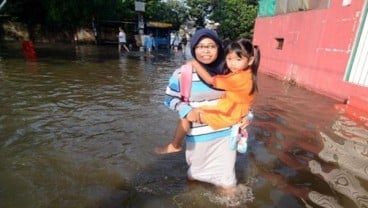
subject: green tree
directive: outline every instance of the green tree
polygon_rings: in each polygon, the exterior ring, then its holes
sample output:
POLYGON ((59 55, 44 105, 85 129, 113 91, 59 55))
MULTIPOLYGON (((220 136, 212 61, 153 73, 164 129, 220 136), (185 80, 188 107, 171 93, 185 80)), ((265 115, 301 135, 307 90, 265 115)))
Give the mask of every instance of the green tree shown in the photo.
POLYGON ((186 6, 182 1, 174 0, 168 0, 167 3, 167 5, 169 9, 172 13, 171 18, 172 18, 171 22, 174 26, 174 29, 179 29, 181 25, 182 25, 187 21, 189 13, 188 14, 188 10, 186 6))
MULTIPOLYGON (((196 22, 197 27, 204 27, 206 18, 212 13, 214 9, 218 7, 219 3, 223 1, 220 0, 188 0, 186 1, 188 8, 189 6, 189 17, 196 22)), ((227 0, 223 0, 225 1, 227 0)))
POLYGON ((107 1, 103 0, 62 0, 64 1, 56 0, 14 0, 7 3, 4 9, 6 14, 12 17, 12 20, 27 24, 28 32, 33 40, 35 28, 40 25, 42 30, 47 33, 59 33, 61 32, 74 33, 77 28, 83 27, 91 25, 92 19, 93 17, 97 20, 136 20, 136 14, 134 10, 134 0, 111 0, 107 1))
POLYGON ((11 1, 6 3, 8 4, 5 4, 4 11, 5 14, 10 16, 12 21, 22 22, 22 23, 26 24, 30 37, 29 37, 32 41, 34 38, 36 25, 40 24, 44 24, 44 18, 47 14, 47 12, 44 5, 44 1, 40 0, 15 0, 11 1))
POLYGON ((258 8, 257 1, 253 0, 225 0, 220 2, 214 10, 210 18, 217 22, 221 23, 218 31, 223 37, 228 39, 233 40, 237 38, 242 37, 251 39, 253 35, 253 30, 255 19, 257 16, 258 8))
POLYGON ((47 25, 49 29, 64 30, 62 29, 73 30, 79 27, 89 25, 93 19, 98 20, 130 20, 135 19, 134 4, 133 0, 126 1, 122 2, 121 0, 111 0, 107 1, 101 0, 80 0, 76 1, 70 0, 65 0, 61 1, 57 0, 47 0, 47 9, 48 13, 47 18, 47 25))
MULTIPOLYGON (((39 26, 46 33, 74 33, 77 28, 84 27, 90 27, 93 18, 96 20, 104 20, 137 21, 137 14, 134 7, 135 0, 62 0, 14 0, 7 2, 2 10, 5 14, 10 16, 12 20, 24 23, 27 25, 31 38, 33 38, 35 29, 39 26)), ((210 19, 220 23, 218 31, 223 37, 233 39, 240 37, 252 38, 254 22, 257 15, 258 5, 257 0, 171 0, 164 1, 160 0, 145 0, 146 6, 146 10, 143 15, 146 20, 158 21, 172 23, 175 30, 188 20, 194 20, 197 27, 205 27, 205 19, 210 19)))
POLYGON ((183 2, 182 1, 174 0, 168 0, 167 2, 163 2, 160 0, 149 0, 151 1, 146 1, 146 10, 144 14, 145 20, 152 21, 156 21, 165 22, 173 24, 174 29, 178 29, 186 20, 188 16, 188 13, 183 2))

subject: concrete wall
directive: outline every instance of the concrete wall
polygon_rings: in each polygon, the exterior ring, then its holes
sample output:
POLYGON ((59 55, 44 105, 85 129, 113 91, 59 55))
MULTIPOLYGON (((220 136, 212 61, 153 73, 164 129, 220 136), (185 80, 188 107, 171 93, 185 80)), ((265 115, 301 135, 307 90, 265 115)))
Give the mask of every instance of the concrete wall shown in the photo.
POLYGON ((294 81, 299 85, 317 92, 342 101, 346 99, 350 96, 355 96, 368 98, 368 88, 348 83, 343 80, 356 35, 361 19, 362 12, 365 2, 364 0, 353 0, 349 6, 342 6, 342 0, 331 0, 331 6, 327 9, 313 10, 290 13, 283 15, 279 15, 272 17, 261 17, 256 19, 254 38, 254 43, 260 46, 262 55, 260 71, 277 77, 282 79, 294 81), (282 49, 277 49, 279 43, 276 38, 284 40, 282 49))

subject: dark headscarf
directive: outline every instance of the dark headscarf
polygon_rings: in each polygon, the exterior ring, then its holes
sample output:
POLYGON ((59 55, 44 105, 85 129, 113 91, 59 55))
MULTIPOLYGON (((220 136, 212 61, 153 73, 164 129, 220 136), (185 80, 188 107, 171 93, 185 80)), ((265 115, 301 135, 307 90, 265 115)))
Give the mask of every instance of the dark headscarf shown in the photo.
POLYGON ((194 59, 197 60, 211 75, 222 74, 223 68, 224 55, 224 51, 222 45, 222 44, 216 32, 212 30, 208 29, 201 29, 197 31, 196 31, 194 35, 192 37, 190 43, 191 53, 194 59), (218 56, 216 60, 213 63, 209 64, 204 64, 200 62, 198 60, 195 55, 195 48, 199 41, 205 37, 207 37, 215 41, 218 46, 218 56))

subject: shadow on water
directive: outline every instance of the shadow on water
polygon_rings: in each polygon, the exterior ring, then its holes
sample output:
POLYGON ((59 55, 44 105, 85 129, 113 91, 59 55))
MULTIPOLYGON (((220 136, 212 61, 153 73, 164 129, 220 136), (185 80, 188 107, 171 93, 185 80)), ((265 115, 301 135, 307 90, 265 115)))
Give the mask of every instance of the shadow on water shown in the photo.
POLYGON ((236 169, 239 185, 238 194, 236 200, 218 196, 213 186, 205 184, 189 184, 186 180, 187 167, 183 152, 159 157, 152 152, 153 148, 169 141, 176 124, 177 115, 163 106, 163 96, 168 79, 174 69, 191 57, 156 50, 154 58, 144 58, 142 51, 118 54, 117 47, 57 45, 43 45, 36 47, 39 62, 26 62, 23 58, 18 44, 1 45, 0 56, 0 207, 196 207, 367 207, 368 158, 368 124, 354 122, 333 108, 335 101, 261 74, 259 78, 260 92, 254 105, 255 118, 249 129, 249 151, 245 154, 238 154, 236 169))

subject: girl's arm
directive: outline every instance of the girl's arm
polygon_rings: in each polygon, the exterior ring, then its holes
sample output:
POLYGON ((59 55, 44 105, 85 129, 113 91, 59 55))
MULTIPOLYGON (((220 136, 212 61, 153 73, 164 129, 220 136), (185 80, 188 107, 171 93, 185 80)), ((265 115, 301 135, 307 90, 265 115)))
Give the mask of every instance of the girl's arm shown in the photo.
POLYGON ((207 70, 203 68, 196 60, 191 60, 193 61, 190 61, 192 65, 201 78, 208 84, 213 85, 214 82, 214 78, 206 71, 207 70))

